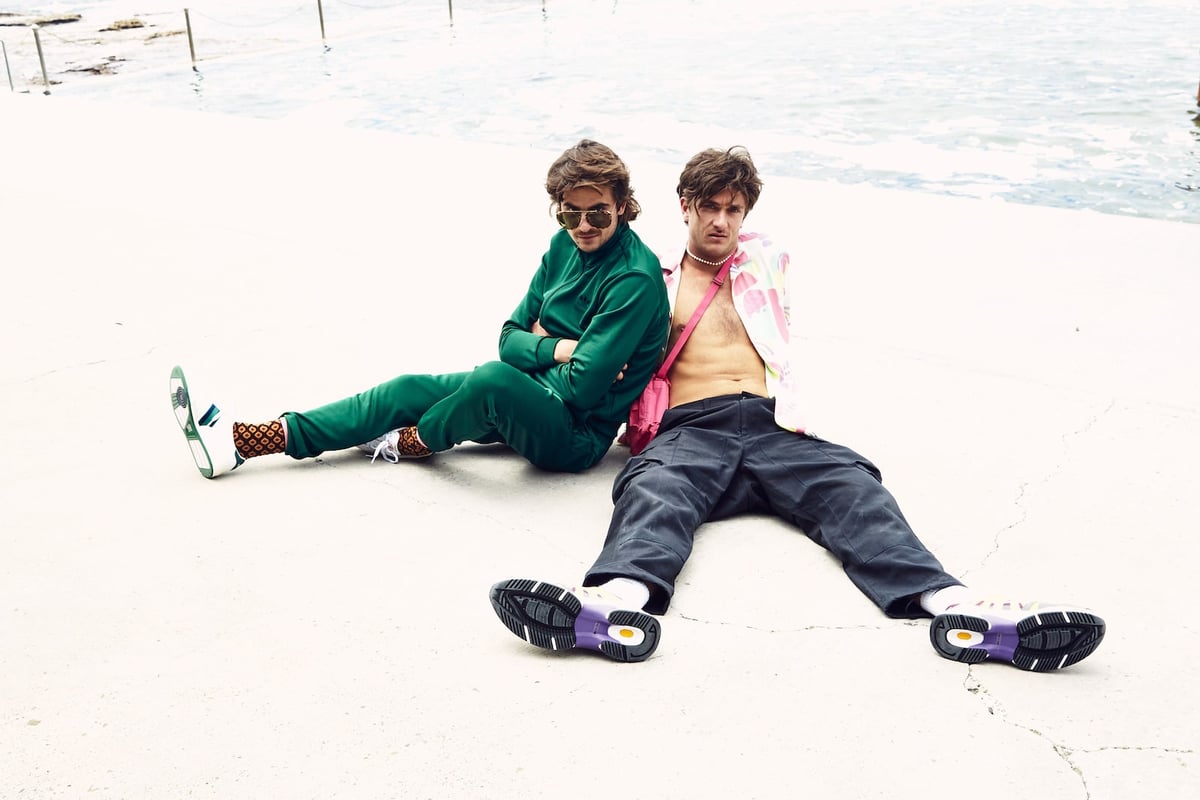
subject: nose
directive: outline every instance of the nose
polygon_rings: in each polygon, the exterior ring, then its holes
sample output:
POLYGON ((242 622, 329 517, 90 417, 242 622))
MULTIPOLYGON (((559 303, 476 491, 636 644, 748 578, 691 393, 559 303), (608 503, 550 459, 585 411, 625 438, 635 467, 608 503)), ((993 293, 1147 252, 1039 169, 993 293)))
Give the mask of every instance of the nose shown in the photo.
POLYGON ((580 235, 589 235, 598 231, 603 230, 598 228, 589 221, 586 213, 580 218, 580 223, 576 230, 580 235))

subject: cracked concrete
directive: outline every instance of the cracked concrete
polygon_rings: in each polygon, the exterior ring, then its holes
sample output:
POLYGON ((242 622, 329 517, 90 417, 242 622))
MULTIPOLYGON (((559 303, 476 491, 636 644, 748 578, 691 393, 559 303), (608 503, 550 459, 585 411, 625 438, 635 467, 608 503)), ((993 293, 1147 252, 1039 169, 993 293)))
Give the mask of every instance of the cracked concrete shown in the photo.
MULTIPOLYGON (((1071 440, 1085 433, 1115 406, 1115 400, 1095 416, 1085 420, 1080 428, 1063 434, 1061 440, 1063 447, 1063 461, 1053 465, 1046 475, 1038 479, 1021 484, 1017 488, 1013 504, 1019 511, 1019 518, 1009 523, 996 533, 993 539, 994 547, 982 557, 977 567, 981 567, 1000 549, 1002 537, 1008 532, 1021 526, 1028 518, 1027 510, 1024 505, 1024 499, 1028 490, 1033 485, 1050 483, 1061 471, 1069 453, 1071 440)), ((960 576, 965 580, 970 576, 971 569, 960 571, 960 576)))
MULTIPOLYGON (((917 799, 936 794, 1100 800, 1200 796, 1197 672, 1200 636, 1186 593, 1198 560, 1193 454, 1200 449, 1200 337, 1191 321, 1200 287, 1200 226, 768 178, 750 225, 791 243, 797 354, 804 366, 811 428, 875 460, 913 525, 948 568, 982 591, 1087 604, 1107 618, 1109 635, 1094 657, 1046 675, 939 660, 928 643, 927 622, 887 620, 851 586, 829 555, 776 519, 753 516, 706 525, 682 576, 657 655, 640 666, 528 649, 495 620, 486 593, 495 580, 524 576, 571 584, 594 558, 605 532, 620 448, 585 475, 548 475, 495 448, 469 447, 417 464, 373 464, 359 452, 330 453, 314 461, 264 460, 212 483, 196 476, 167 405, 166 375, 175 362, 221 386, 237 415, 253 419, 319 404, 401 372, 458 369, 494 357, 496 337, 554 229, 540 185, 553 153, 82 103, 58 98, 0 96, 5 148, 28 156, 0 166, 3 367, 0 555, 0 797, 572 797, 917 799), (463 220, 459 209, 502 208, 463 220)), ((673 164, 630 163, 645 215, 636 228, 658 250, 678 247, 673 164)))

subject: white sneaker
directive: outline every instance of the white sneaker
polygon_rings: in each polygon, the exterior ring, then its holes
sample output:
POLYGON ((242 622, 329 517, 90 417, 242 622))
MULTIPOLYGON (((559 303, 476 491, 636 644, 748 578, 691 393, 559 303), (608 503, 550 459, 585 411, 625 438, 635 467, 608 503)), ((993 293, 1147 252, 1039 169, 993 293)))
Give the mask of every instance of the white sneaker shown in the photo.
POLYGON ((177 366, 172 369, 169 382, 172 406, 176 419, 186 438, 194 461, 202 476, 210 479, 229 472, 245 461, 237 452, 233 442, 232 427, 233 421, 232 414, 224 412, 209 399, 192 394, 181 367, 177 366))
POLYGON ((638 662, 646 660, 657 648, 661 635, 660 625, 655 618, 638 610, 623 608, 620 599, 594 588, 564 589, 548 583, 525 579, 512 579, 495 584, 490 591, 490 599, 497 616, 510 631, 530 644, 545 649, 558 651, 575 648, 599 653, 615 661, 638 662))
POLYGON ((416 426, 409 426, 391 431, 368 442, 358 445, 358 448, 372 455, 372 463, 379 457, 393 464, 397 463, 402 459, 424 458, 433 454, 431 450, 422 443, 418 436, 416 426))
POLYGON ((397 429, 364 443, 357 445, 359 449, 371 455, 371 462, 374 463, 376 459, 381 457, 386 461, 394 464, 399 462, 400 456, 397 448, 399 431, 397 429))
POLYGON ((1092 612, 1074 606, 1015 601, 981 600, 975 603, 954 604, 932 621, 930 628, 931 642, 938 653, 945 658, 967 663, 995 660, 1009 663, 1021 669, 1040 672, 1052 671, 1077 663, 1095 651, 1105 635, 1106 627, 1104 620, 1092 612))

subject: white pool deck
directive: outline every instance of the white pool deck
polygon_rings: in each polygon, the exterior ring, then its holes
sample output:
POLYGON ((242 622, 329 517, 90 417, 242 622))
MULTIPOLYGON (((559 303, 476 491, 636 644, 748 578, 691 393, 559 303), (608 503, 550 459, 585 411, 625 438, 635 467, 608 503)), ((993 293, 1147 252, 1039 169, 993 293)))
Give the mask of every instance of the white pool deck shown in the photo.
MULTIPOLYGON (((264 458, 217 482, 199 478, 169 409, 166 375, 176 362, 224 389, 224 405, 249 420, 324 403, 402 372, 458 370, 495 357, 497 330, 522 293, 554 228, 541 184, 554 152, 407 138, 297 121, 267 122, 0 93, 0 336, 5 340, 0 413, 5 449, 0 478, 0 798, 927 798, 941 796, 1098 800, 1200 797, 1200 617, 1196 597, 1200 431, 1200 226, 773 178, 747 225, 789 242, 794 264, 794 324, 813 430, 871 456, 922 538, 952 572, 984 591, 1088 605, 1108 620, 1108 638, 1091 658, 1059 673, 1035 674, 1000 665, 962 666, 934 655, 926 621, 887 620, 807 538, 771 518, 745 518, 703 527, 652 660, 634 666, 528 648, 497 622, 486 596, 493 581, 522 576, 571 585, 591 562, 604 536, 620 447, 586 475, 541 474, 504 449, 465 447, 424 462, 387 465, 348 451, 305 462, 264 458)), ((634 227, 657 249, 682 244, 673 185, 681 164, 629 162, 646 215, 634 227)))

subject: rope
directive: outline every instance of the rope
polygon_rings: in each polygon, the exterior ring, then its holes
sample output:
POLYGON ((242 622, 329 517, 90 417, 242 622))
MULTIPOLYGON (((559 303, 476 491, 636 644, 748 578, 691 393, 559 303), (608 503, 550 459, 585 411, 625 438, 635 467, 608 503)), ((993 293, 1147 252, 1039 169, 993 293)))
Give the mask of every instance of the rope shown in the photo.
POLYGON ((345 0, 334 0, 342 5, 364 10, 380 10, 390 8, 396 8, 406 4, 402 2, 398 3, 392 3, 385 5, 365 5, 348 2, 345 0))
MULTIPOLYGON (((336 36, 334 41, 342 43, 385 36, 398 32, 416 32, 445 29, 445 20, 428 19, 421 22, 382 28, 372 26, 343 32, 336 36)), ((300 51, 312 47, 310 41, 281 47, 213 55, 197 54, 196 62, 241 61, 257 57, 300 51)), ((249 23, 236 23, 216 18, 190 7, 189 13, 221 25, 236 28, 260 28, 274 25, 311 10, 316 4, 315 0, 309 0, 285 15, 272 21, 249 23)), ((85 40, 74 40, 63 37, 45 27, 38 26, 39 33, 44 33, 64 44, 80 47, 93 47, 104 43, 106 30, 85 40)), ((480 13, 478 17, 485 20, 528 12, 533 0, 480 13)), ((161 69, 139 70, 129 74, 114 74, 105 79, 111 82, 135 81, 139 76, 173 72, 177 67, 165 67, 161 69)), ((332 1, 361 10, 379 11, 407 6, 408 2, 395 2, 384 5, 363 5, 345 0, 332 1)), ((179 11, 134 14, 130 19, 152 16, 177 16, 179 11)))
MULTIPOLYGON (((105 29, 98 29, 86 39, 73 39, 60 35, 55 31, 61 26, 56 24, 52 26, 36 25, 38 32, 55 39, 62 43, 83 46, 87 46, 105 41, 105 34, 116 33, 128 33, 132 31, 151 31, 149 26, 139 26, 116 29, 111 28, 105 29)), ((154 12, 144 13, 140 12, 126 19, 131 20, 139 20, 144 17, 155 16, 168 16, 175 17, 178 12, 154 12)), ((33 26, 25 26, 31 30, 33 26)), ((116 20, 113 24, 118 21, 126 20, 116 20)))
POLYGON ((173 10, 172 11, 146 12, 139 11, 132 14, 128 19, 140 19, 145 17, 158 16, 169 16, 174 17, 178 15, 179 11, 173 10))
POLYGON ((315 3, 307 3, 298 7, 280 18, 265 22, 247 23, 234 23, 217 19, 196 9, 189 9, 190 13, 200 16, 217 23, 231 27, 245 28, 266 27, 272 25, 277 24, 311 8, 315 3))
POLYGON ((60 36, 49 28, 38 26, 37 30, 40 35, 44 35, 57 40, 65 44, 84 46, 89 46, 101 42, 100 37, 96 36, 85 40, 80 40, 68 39, 60 36))

